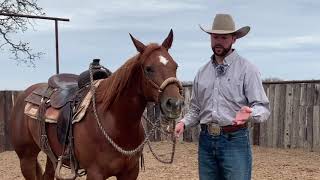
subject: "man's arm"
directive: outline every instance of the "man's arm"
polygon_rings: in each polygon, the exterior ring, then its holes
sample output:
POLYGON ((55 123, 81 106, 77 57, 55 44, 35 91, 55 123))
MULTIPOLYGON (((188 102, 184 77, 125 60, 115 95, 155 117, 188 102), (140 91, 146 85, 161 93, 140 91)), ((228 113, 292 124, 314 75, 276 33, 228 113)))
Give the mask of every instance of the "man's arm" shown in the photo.
POLYGON ((192 92, 189 109, 187 113, 184 117, 183 119, 182 119, 176 124, 175 129, 175 136, 178 137, 183 133, 184 129, 197 124, 199 123, 199 120, 200 106, 198 102, 198 95, 197 97, 198 87, 197 83, 198 79, 197 80, 198 76, 196 76, 192 87, 192 92))
POLYGON ((269 105, 269 101, 265 93, 260 75, 260 74, 257 68, 253 66, 251 66, 247 72, 245 76, 244 82, 244 86, 245 94, 248 100, 249 105, 252 111, 251 116, 254 122, 263 122, 267 120, 269 118, 270 114, 269 105))
POLYGON ((187 113, 184 117, 180 122, 183 122, 185 127, 188 128, 192 126, 194 126, 198 124, 199 123, 199 119, 200 107, 198 99, 198 83, 197 85, 198 79, 198 75, 197 75, 194 80, 192 88, 192 93, 190 102, 189 109, 187 113))

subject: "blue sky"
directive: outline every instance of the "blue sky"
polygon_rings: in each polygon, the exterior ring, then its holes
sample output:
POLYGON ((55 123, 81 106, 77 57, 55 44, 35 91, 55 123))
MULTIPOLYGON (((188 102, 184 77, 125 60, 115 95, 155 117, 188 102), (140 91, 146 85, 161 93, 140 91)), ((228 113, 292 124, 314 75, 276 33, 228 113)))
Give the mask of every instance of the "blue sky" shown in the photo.
MULTIPOLYGON (((210 46, 210 37, 199 29, 198 23, 209 28, 216 13, 230 13, 234 18, 237 28, 247 25, 251 26, 251 31, 247 36, 238 40, 235 45, 240 55, 245 57, 259 68, 263 78, 277 77, 286 80, 320 79, 320 50, 320 26, 318 22, 320 15, 320 1, 312 0, 251 1, 243 0, 234 1, 230 0, 147 0, 89 0, 63 0, 38 0, 39 5, 43 8, 47 15, 65 18, 69 18, 71 22, 59 22, 60 57, 60 73, 74 73, 78 74, 87 69, 89 64, 93 58, 100 58, 103 65, 114 71, 119 67, 130 57, 137 54, 128 34, 133 34, 136 38, 145 43, 156 42, 161 43, 172 27, 174 34, 174 41, 170 53, 179 65, 177 77, 183 81, 192 81, 198 69, 207 62, 212 53, 210 46)), ((29 41, 33 49, 45 53, 36 63, 36 68, 32 68, 9 59, 10 55, 6 49, 0 50, 0 90, 21 90, 34 83, 46 81, 49 77, 55 73, 55 56, 54 23, 36 19, 34 29, 22 34, 14 34, 13 38, 29 41)))

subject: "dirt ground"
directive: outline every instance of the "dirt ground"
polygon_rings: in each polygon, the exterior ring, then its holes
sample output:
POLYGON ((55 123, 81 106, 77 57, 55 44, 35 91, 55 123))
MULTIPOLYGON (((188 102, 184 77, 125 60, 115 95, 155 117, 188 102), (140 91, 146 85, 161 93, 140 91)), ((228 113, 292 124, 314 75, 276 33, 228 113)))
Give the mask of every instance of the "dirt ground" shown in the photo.
MULTIPOLYGON (((257 147, 253 147, 253 154, 254 158, 253 165, 253 180, 260 180, 320 180, 320 152, 308 152, 301 150, 291 150, 277 149, 257 147)), ((197 144, 193 143, 177 143, 176 152, 174 163, 169 165, 158 162, 152 155, 147 147, 145 149, 145 171, 141 171, 138 179, 145 180, 174 180, 178 179, 185 180, 194 180, 198 179, 197 162, 197 144)), ((20 171, 18 159, 15 152, 4 152, 0 154, 0 180, 18 180, 23 179, 22 175, 20 171)), ((171 146, 167 143, 161 142, 163 143, 153 143, 153 147, 161 154, 171 152, 171 146)), ((43 154, 38 157, 43 165, 45 162, 43 154)), ((109 178, 113 180, 116 178, 109 178)), ((84 177, 79 179, 85 179, 84 177)))

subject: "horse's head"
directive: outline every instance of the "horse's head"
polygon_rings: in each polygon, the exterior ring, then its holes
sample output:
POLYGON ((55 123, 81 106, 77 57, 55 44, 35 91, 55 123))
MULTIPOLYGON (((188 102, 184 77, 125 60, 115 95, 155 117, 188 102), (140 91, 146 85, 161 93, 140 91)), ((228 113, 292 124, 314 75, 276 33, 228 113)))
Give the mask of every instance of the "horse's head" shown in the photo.
POLYGON ((155 44, 145 45, 130 35, 134 44, 136 48, 140 53, 139 58, 142 75, 141 79, 142 81, 141 86, 142 93, 146 100, 155 102, 160 104, 161 110, 165 118, 170 119, 177 119, 180 115, 182 106, 184 102, 181 94, 182 92, 182 86, 180 82, 176 79, 176 73, 178 65, 171 56, 168 51, 172 44, 173 38, 173 31, 171 30, 167 38, 163 42, 161 46, 155 44))

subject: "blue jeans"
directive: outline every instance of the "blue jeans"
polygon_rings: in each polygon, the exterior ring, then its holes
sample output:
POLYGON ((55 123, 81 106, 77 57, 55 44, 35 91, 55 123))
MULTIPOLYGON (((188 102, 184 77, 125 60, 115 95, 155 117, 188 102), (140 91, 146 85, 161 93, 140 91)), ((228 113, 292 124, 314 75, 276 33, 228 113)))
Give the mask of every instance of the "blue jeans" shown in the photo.
POLYGON ((249 129, 241 129, 231 133, 223 133, 218 136, 214 136, 205 131, 200 132, 198 152, 199 170, 199 176, 200 180, 251 180, 252 159, 252 155, 250 143, 249 138, 249 129))

